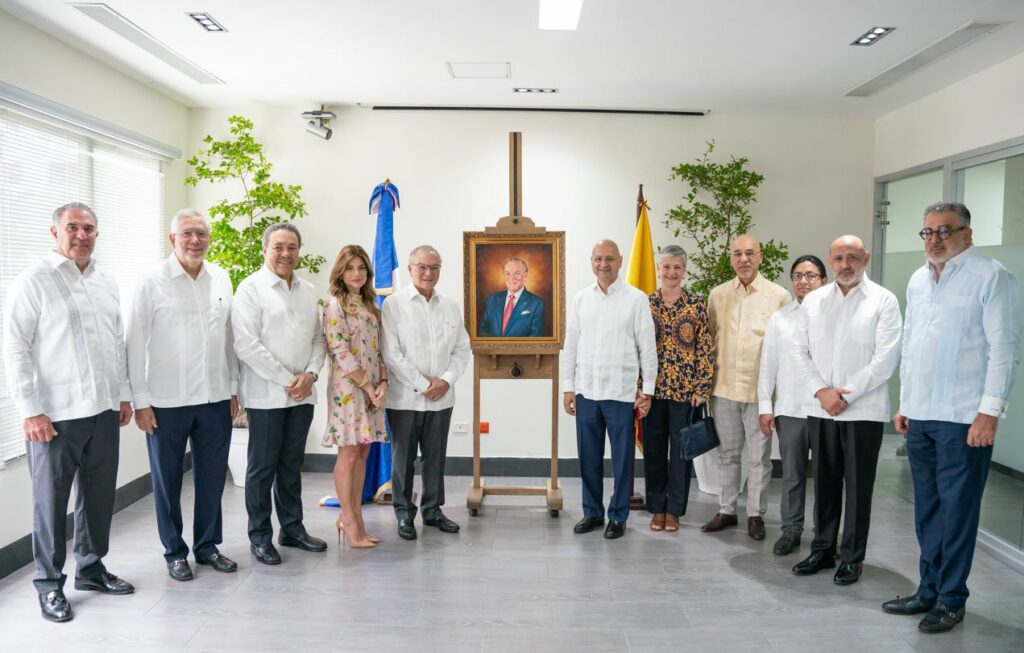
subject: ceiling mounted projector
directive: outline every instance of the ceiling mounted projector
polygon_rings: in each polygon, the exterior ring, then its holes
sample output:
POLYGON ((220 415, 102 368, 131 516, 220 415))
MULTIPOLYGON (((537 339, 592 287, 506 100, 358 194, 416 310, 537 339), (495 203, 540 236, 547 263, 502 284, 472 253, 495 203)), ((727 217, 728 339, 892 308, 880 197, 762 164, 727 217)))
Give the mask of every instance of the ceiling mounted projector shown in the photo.
POLYGON ((330 121, 336 119, 336 114, 328 110, 322 105, 319 110, 308 111, 301 114, 301 117, 307 121, 306 131, 320 138, 327 140, 331 138, 333 131, 330 127, 330 121))

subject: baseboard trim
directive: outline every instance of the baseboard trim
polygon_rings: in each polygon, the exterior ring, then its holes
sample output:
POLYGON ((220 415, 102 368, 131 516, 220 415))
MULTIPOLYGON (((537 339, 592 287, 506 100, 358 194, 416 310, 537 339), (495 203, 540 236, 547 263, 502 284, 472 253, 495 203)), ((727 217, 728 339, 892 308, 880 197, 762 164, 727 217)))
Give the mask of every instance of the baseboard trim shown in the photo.
MULTIPOLYGON (((481 459, 481 476, 518 477, 548 477, 550 473, 550 458, 493 457, 481 459)), ((306 453, 302 472, 328 473, 333 470, 336 459, 335 454, 323 453, 306 453)), ((446 462, 445 471, 447 476, 473 476, 473 458, 466 456, 449 456, 446 462)), ((560 477, 575 478, 580 477, 579 459, 562 458, 558 462, 558 473, 560 477)), ((782 461, 775 458, 772 462, 772 478, 782 478, 782 461)), ((644 477, 644 461, 639 458, 635 462, 636 477, 640 478, 644 477)), ((611 460, 604 460, 604 477, 612 478, 611 460)))
POLYGON ((1024 472, 1018 470, 995 461, 991 461, 990 465, 993 470, 1000 472, 1013 478, 1019 481, 1024 481, 1024 472))
MULTIPOLYGON (((33 561, 31 536, 31 532, 0 549, 0 580, 33 561)), ((150 494, 152 490, 152 482, 151 473, 146 473, 117 489, 115 493, 114 513, 121 511, 126 507, 150 494)), ((66 518, 66 530, 69 542, 73 536, 73 514, 69 514, 66 518)), ((185 471, 191 471, 191 453, 187 452, 185 458, 185 471)))
POLYGON ((979 528, 977 539, 978 546, 1018 572, 1024 575, 1024 550, 1001 538, 979 528))

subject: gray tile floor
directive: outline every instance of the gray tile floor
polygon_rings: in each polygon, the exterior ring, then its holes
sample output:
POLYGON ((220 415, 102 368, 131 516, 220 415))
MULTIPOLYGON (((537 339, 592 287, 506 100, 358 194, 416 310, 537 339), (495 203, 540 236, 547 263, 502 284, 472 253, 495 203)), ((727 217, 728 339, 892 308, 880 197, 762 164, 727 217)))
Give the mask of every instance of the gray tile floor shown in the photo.
MULTIPOLYGON (((808 550, 782 559, 771 555, 771 543, 777 535, 779 481, 772 481, 768 541, 754 543, 740 528, 716 535, 700 534, 699 525, 716 511, 715 498, 694 493, 682 529, 674 534, 649 532, 645 515, 633 514, 625 538, 609 542, 596 533, 576 537, 570 529, 580 514, 579 479, 565 479, 566 511, 552 520, 537 497, 488 497, 479 517, 470 518, 463 507, 469 478, 448 480, 448 514, 464 526, 457 536, 421 528, 419 540, 409 543, 396 537, 391 508, 367 506, 367 525, 385 541, 373 551, 337 547, 332 525, 338 510, 317 507, 317 500, 332 492, 328 474, 305 476, 306 528, 331 543, 325 555, 283 549, 284 564, 274 568, 258 565, 247 551, 243 491, 228 484, 224 499, 226 540, 221 550, 241 564, 238 573, 223 575, 201 567, 192 583, 176 583, 165 573, 149 497, 115 515, 108 567, 139 587, 134 596, 110 597, 68 589, 77 617, 68 624, 51 624, 40 619, 28 567, 0 581, 0 650, 149 651, 435 651, 588 651, 662 652, 676 650, 739 653, 748 651, 883 652, 921 651, 1024 652, 1024 577, 980 551, 976 559, 967 618, 954 632, 934 637, 917 633, 916 618, 884 615, 878 607, 883 600, 915 590, 917 553, 911 506, 904 492, 908 479, 905 462, 891 455, 897 443, 887 440, 876 486, 871 539, 865 573, 858 585, 837 588, 827 573, 811 578, 795 578, 788 569, 808 550)), ((538 479, 505 479, 509 483, 539 483, 538 479)))

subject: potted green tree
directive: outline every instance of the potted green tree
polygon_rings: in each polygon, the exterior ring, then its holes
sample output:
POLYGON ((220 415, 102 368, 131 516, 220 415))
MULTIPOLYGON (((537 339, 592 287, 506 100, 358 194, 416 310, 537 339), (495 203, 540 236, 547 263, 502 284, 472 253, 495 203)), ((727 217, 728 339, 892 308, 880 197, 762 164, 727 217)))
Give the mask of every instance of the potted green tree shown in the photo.
MULTIPOLYGON (((749 159, 732 157, 727 163, 717 163, 710 159, 716 143, 712 140, 708 142, 704 154, 692 163, 683 163, 675 166, 669 179, 682 181, 688 188, 683 203, 668 211, 664 224, 674 231, 676 237, 682 235, 695 241, 698 249, 689 257, 688 274, 691 289, 706 298, 711 289, 735 276, 729 261, 729 245, 735 237, 749 232, 754 224, 748 208, 756 199, 756 192, 765 177, 749 168, 749 159)), ((769 240, 760 242, 763 258, 760 272, 766 279, 775 280, 781 275, 783 262, 788 258, 788 246, 769 240)))

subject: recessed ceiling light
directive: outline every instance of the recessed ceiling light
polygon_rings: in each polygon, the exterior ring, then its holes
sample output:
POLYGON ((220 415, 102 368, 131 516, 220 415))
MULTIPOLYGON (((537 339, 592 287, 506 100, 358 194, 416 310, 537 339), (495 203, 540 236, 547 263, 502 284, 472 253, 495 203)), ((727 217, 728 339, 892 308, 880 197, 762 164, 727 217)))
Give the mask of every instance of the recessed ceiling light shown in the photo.
POLYGON ((543 30, 576 30, 580 16, 583 0, 540 0, 539 7, 539 28, 543 30))
POLYGON ((558 93, 559 89, 555 88, 523 87, 516 87, 512 89, 514 93, 536 93, 547 94, 558 93))
POLYGON ((850 45, 859 46, 867 46, 872 44, 895 29, 895 27, 874 27, 853 41, 850 45))
POLYGON ((227 32, 227 30, 206 12, 188 12, 188 15, 202 27, 209 32, 227 32))

